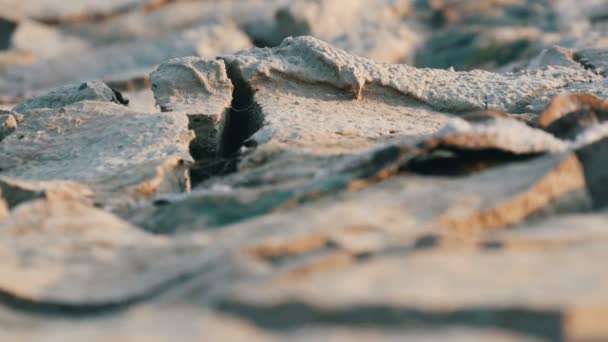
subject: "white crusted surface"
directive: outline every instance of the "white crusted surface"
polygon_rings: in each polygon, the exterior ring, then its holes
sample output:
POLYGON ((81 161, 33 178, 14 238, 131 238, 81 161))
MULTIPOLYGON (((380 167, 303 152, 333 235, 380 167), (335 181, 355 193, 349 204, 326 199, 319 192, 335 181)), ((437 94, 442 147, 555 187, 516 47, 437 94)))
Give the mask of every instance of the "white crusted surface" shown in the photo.
POLYGON ((445 126, 433 136, 440 140, 445 139, 458 138, 459 146, 475 148, 479 143, 477 141, 491 142, 477 147, 486 149, 493 148, 505 151, 510 151, 517 154, 555 152, 562 152, 568 150, 568 144, 548 133, 539 129, 533 128, 520 121, 509 119, 496 119, 481 123, 474 124, 458 118, 453 118, 448 121, 445 126), (466 139, 462 139, 458 137, 466 137, 466 139))
POLYGON ((317 154, 356 153, 392 141, 413 140, 435 132, 447 120, 447 116, 395 92, 387 92, 381 89, 376 92, 372 90, 363 100, 353 100, 351 95, 327 86, 277 80, 276 82, 254 83, 258 90, 254 98, 265 118, 264 127, 251 138, 261 145, 264 144, 265 148, 286 150, 317 154))
POLYGON ((224 110, 230 106, 232 98, 233 85, 226 72, 226 66, 222 60, 200 58, 196 57, 186 57, 169 60, 160 65, 150 76, 156 102, 163 111, 181 111, 193 115, 199 114, 208 116, 215 121, 219 121, 224 110))
POLYGON ((239 65, 246 80, 264 77, 275 77, 279 75, 311 83, 324 83, 352 92, 357 99, 365 96, 365 86, 376 85, 389 88, 428 104, 436 109, 453 112, 478 110, 486 108, 486 103, 489 108, 509 112, 521 110, 527 103, 540 93, 563 87, 576 82, 585 82, 602 80, 598 76, 586 70, 560 67, 547 67, 540 70, 501 74, 492 73, 483 71, 457 72, 446 70, 419 69, 403 65, 395 65, 381 64, 346 53, 312 37, 287 38, 277 49, 256 49, 225 57, 229 61, 239 65))
POLYGON ((193 136, 189 130, 186 115, 182 113, 159 113, 153 114, 139 113, 113 103, 84 101, 59 109, 39 109, 28 111, 27 116, 15 132, 4 139, 0 145, 0 175, 26 181, 45 181, 64 180, 80 182, 95 187, 100 203, 120 202, 121 196, 148 197, 160 192, 169 192, 187 190, 189 186, 185 165, 192 160, 188 148, 193 136))

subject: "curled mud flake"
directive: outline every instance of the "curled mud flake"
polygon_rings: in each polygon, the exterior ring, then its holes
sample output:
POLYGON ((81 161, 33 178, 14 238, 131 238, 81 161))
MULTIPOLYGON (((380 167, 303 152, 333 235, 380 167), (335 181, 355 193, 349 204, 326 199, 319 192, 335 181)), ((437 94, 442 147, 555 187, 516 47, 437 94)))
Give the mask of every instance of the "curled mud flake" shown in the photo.
POLYGON ((450 120, 447 125, 434 136, 418 144, 419 150, 412 155, 404 165, 404 169, 418 173, 430 175, 461 175, 484 170, 491 167, 512 162, 523 162, 545 153, 562 151, 567 149, 567 145, 562 141, 543 131, 530 126, 525 120, 512 119, 512 115, 495 111, 466 114, 461 118, 450 120))
POLYGON ((599 125, 608 119, 608 101, 589 94, 576 93, 578 94, 564 94, 556 96, 551 102, 547 109, 542 113, 538 121, 538 125, 548 132, 559 138, 567 140, 575 140, 578 136, 594 127, 599 125))
POLYGON ((542 210, 552 203, 581 191, 585 191, 586 183, 583 165, 576 156, 572 155, 561 158, 547 158, 536 162, 539 166, 544 164, 545 172, 527 188, 509 198, 504 201, 493 204, 492 207, 467 216, 457 217, 445 214, 439 221, 439 225, 448 230, 465 234, 472 233, 480 233, 486 231, 504 228, 518 223, 535 213, 542 210))
POLYGON ((538 120, 538 125, 541 127, 547 127, 553 122, 572 112, 580 110, 597 110, 603 112, 608 111, 608 101, 597 97, 591 94, 579 93, 572 94, 560 94, 554 98, 540 116, 538 120))

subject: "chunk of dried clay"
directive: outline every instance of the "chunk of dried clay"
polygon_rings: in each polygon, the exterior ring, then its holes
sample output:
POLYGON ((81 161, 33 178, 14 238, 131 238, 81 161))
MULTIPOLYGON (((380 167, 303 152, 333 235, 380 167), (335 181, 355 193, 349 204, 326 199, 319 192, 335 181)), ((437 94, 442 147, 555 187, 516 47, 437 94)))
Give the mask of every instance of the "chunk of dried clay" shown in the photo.
POLYGON ((165 112, 182 112, 187 114, 190 122, 189 127, 196 133, 196 138, 190 147, 195 158, 214 156, 219 153, 227 112, 231 106, 233 90, 233 85, 227 74, 225 65, 222 60, 208 59, 193 57, 187 57, 170 60, 160 65, 151 75, 152 88, 157 105, 165 112))
POLYGON ((31 303, 61 306, 99 308, 119 307, 158 292, 172 282, 196 270, 202 263, 200 257, 202 244, 199 240, 176 241, 161 237, 150 236, 109 213, 83 205, 76 201, 48 200, 38 200, 17 206, 0 226, 0 241, 3 264, 0 268, 0 288, 4 296, 31 303))
MULTIPOLYGON (((466 72, 420 69, 407 66, 382 64, 354 56, 312 37, 287 38, 279 47, 271 49, 254 49, 223 57, 227 65, 227 72, 235 87, 243 96, 238 96, 239 103, 229 115, 229 122, 235 123, 235 130, 228 124, 224 130, 239 133, 233 135, 235 144, 228 151, 237 151, 244 143, 246 154, 237 166, 239 170, 250 169, 289 154, 324 156, 358 152, 392 142, 421 139, 437 132, 447 121, 446 113, 460 113, 488 109, 515 112, 535 94, 583 80, 595 79, 599 76, 580 68, 550 67, 540 70, 508 74, 498 74, 480 71, 466 72)), ((498 135, 506 149, 524 154, 564 149, 564 144, 547 133, 520 125, 506 123, 505 134, 498 135), (519 129, 525 129, 534 138, 520 141, 512 135, 519 129)), ((502 130, 497 123, 495 130, 502 130)))
POLYGON ((153 114, 139 113, 114 103, 85 101, 57 109, 37 109, 29 110, 25 119, 13 133, 4 139, 0 145, 0 175, 23 181, 73 181, 93 187, 102 204, 122 196, 145 198, 164 192, 184 191, 189 188, 187 165, 191 160, 188 149, 193 134, 187 129, 187 116, 182 113, 159 113, 153 114))

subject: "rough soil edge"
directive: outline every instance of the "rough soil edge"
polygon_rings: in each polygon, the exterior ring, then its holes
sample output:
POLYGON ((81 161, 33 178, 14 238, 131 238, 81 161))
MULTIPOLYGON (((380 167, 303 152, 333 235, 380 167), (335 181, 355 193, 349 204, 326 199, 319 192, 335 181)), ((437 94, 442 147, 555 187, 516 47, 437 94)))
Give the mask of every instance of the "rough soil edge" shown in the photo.
POLYGON ((571 112, 581 109, 592 109, 608 111, 608 101, 599 98, 593 95, 585 93, 576 93, 572 94, 560 94, 554 98, 540 116, 537 123, 539 127, 546 128, 552 123, 571 112))
POLYGON ((577 157, 573 155, 559 163, 556 167, 538 181, 535 185, 506 202, 500 203, 493 208, 462 218, 440 218, 439 224, 442 228, 459 233, 475 233, 503 228, 517 223, 544 208, 552 202, 558 200, 561 196, 586 189, 586 183, 583 166, 577 157))

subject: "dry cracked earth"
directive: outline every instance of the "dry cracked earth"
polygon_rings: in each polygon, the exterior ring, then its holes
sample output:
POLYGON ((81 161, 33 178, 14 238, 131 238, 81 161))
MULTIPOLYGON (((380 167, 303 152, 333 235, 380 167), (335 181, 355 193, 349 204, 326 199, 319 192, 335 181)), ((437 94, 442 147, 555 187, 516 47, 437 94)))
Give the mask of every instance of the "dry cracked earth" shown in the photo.
POLYGON ((608 4, 603 0, 87 0, 0 0, 0 341, 326 341, 600 341, 608 339, 608 144, 608 4))

